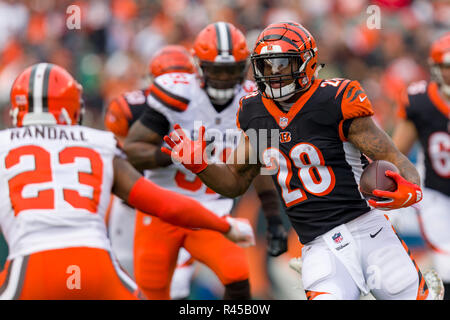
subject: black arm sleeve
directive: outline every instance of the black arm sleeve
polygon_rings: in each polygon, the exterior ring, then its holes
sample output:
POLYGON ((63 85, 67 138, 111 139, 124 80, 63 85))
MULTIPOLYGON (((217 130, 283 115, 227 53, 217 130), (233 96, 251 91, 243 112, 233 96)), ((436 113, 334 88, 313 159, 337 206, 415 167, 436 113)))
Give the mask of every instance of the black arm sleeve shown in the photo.
POLYGON ((170 124, 166 117, 161 113, 149 107, 148 107, 140 118, 140 120, 144 126, 145 126, 153 131, 163 137, 169 133, 170 129, 170 124))

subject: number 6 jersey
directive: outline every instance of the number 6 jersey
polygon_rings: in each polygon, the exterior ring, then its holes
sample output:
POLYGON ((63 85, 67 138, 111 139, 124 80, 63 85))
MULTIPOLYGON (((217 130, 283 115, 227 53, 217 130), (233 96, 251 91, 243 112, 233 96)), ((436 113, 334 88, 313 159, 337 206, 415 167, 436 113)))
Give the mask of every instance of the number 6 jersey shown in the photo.
POLYGON ((374 115, 367 96, 357 81, 341 79, 322 80, 317 78, 311 86, 291 107, 288 112, 284 112, 271 100, 262 97, 258 91, 243 97, 237 116, 237 124, 248 136, 253 147, 257 152, 259 161, 267 167, 273 167, 272 164, 277 163, 277 171, 272 176, 292 225, 299 235, 300 241, 304 244, 338 225, 345 223, 369 211, 370 208, 358 189, 360 176, 367 160, 355 146, 346 140, 352 118, 374 115))
POLYGON ((27 126, 19 128, 8 129, 0 132, 0 224, 9 246, 9 259, 39 251, 78 246, 94 247, 111 250, 103 218, 109 202, 113 179, 113 157, 120 154, 112 133, 79 126, 27 126))

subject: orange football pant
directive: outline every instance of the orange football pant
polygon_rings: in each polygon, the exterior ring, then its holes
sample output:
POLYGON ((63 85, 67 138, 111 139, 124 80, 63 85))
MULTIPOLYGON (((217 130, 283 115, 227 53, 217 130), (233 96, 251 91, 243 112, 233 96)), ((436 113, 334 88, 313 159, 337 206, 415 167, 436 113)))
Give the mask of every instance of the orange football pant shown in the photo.
POLYGON ((193 258, 209 267, 217 276, 223 285, 249 279, 249 267, 245 250, 226 238, 219 232, 204 229, 200 230, 194 230, 178 227, 164 222, 156 217, 150 216, 137 211, 134 244, 134 270, 136 282, 147 298, 153 300, 170 300, 170 285, 173 273, 176 267, 177 258, 179 249, 183 247, 191 254, 193 258))
POLYGON ((4 299, 39 300, 64 300, 68 299, 83 300, 93 299, 102 300, 135 300, 140 296, 136 285, 111 257, 109 252, 100 248, 78 247, 72 247, 38 252, 27 256, 18 257, 7 261, 4 269, 0 274, 0 298, 4 299))

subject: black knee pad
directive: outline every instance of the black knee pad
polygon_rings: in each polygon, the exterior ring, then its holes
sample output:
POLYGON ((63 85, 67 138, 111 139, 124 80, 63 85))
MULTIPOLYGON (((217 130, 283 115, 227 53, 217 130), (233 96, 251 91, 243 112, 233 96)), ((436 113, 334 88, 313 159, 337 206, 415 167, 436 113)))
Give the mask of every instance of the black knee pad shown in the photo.
POLYGON ((251 299, 250 288, 250 284, 248 279, 245 280, 231 283, 225 286, 224 300, 249 300, 251 299))

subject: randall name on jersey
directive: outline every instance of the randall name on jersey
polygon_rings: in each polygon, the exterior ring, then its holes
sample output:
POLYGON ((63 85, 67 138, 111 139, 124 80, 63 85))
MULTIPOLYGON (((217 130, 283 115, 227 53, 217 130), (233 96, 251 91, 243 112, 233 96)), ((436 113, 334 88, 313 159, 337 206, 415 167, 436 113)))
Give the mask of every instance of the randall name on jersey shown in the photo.
POLYGON ((22 128, 11 129, 10 134, 10 141, 13 141, 30 138, 35 139, 62 140, 73 141, 79 141, 88 142, 82 130, 71 130, 71 128, 67 128, 44 126, 30 126, 22 128))

